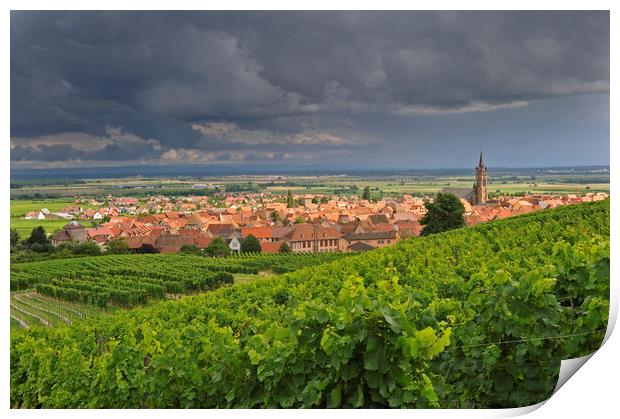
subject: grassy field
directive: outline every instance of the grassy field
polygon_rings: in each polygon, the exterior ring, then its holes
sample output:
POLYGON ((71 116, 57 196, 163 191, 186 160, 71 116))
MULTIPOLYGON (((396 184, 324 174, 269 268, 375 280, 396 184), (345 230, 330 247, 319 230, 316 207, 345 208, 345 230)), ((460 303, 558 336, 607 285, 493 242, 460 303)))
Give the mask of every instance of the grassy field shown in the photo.
POLYGON ((64 199, 55 199, 33 200, 20 200, 10 199, 10 213, 11 217, 24 217, 27 212, 32 211, 39 211, 44 208, 47 208, 50 212, 55 212, 61 209, 74 204, 74 198, 68 198, 64 199))
POLYGON ((66 220, 27 220, 19 218, 10 218, 10 229, 16 229, 22 239, 28 238, 32 230, 36 227, 40 226, 44 227, 46 232, 52 235, 56 230, 60 229, 70 221, 66 220))
MULTIPOLYGON (((444 188, 472 188, 474 180, 472 176, 472 180, 466 180, 451 178, 429 180, 411 181, 378 180, 362 179, 331 180, 325 183, 320 182, 320 186, 311 185, 294 187, 282 186, 269 186, 265 189, 277 193, 285 194, 290 188, 293 194, 333 194, 337 188, 352 185, 358 185, 358 194, 360 194, 365 186, 369 186, 373 190, 373 194, 378 192, 402 194, 423 193, 435 193, 440 191, 444 188)), ((592 183, 588 184, 574 183, 520 181, 511 181, 489 182, 488 187, 489 192, 510 193, 522 192, 539 193, 574 193, 599 192, 609 192, 609 183, 592 183)), ((344 195, 351 195, 355 192, 345 192, 344 195)))
MULTIPOLYGON (((45 203, 51 211, 57 210, 69 204, 76 195, 100 197, 109 194, 117 196, 144 196, 173 191, 181 195, 190 195, 197 191, 190 189, 194 183, 206 183, 225 187, 234 184, 253 183, 268 191, 284 194, 290 189, 294 194, 333 194, 335 190, 357 184, 359 195, 365 186, 371 186, 377 195, 380 191, 387 194, 418 193, 435 193, 446 187, 470 188, 474 181, 474 175, 457 175, 434 176, 429 175, 351 176, 270 176, 248 175, 192 178, 143 178, 87 179, 84 183, 63 185, 42 185, 11 189, 11 197, 32 197, 36 194, 57 198, 52 201, 11 201, 11 216, 22 215, 27 211, 42 209, 40 204, 45 203)), ((609 174, 583 173, 565 173, 526 175, 520 172, 503 171, 496 173, 489 173, 489 192, 511 193, 528 191, 534 193, 581 193, 589 191, 609 191, 609 174)), ((354 192, 343 192, 348 196, 354 192)))
MULTIPOLYGON (((61 199, 41 199, 35 200, 23 199, 10 199, 10 228, 16 229, 22 239, 27 238, 30 234, 33 228, 40 226, 44 227, 47 233, 51 234, 55 231, 61 228, 69 222, 69 220, 56 219, 54 220, 27 220, 23 218, 27 212, 34 211, 39 211, 45 207, 51 212, 58 211, 66 207, 74 204, 74 198, 65 198, 61 199)), ((82 205, 83 208, 88 208, 86 207, 82 205)))

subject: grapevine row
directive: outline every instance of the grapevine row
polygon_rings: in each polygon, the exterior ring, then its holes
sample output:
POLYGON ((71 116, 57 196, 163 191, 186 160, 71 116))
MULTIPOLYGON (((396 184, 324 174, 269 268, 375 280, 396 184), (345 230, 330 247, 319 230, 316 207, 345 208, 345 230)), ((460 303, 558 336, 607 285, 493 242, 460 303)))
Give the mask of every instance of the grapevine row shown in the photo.
POLYGON ((101 407, 105 408, 228 407, 515 407, 541 402, 555 389, 561 359, 580 357, 597 349, 603 340, 609 312, 609 201, 565 207, 405 241, 395 246, 326 263, 268 279, 222 288, 205 294, 128 311, 94 321, 87 320, 68 327, 22 331, 11 335, 11 404, 20 407, 101 407))

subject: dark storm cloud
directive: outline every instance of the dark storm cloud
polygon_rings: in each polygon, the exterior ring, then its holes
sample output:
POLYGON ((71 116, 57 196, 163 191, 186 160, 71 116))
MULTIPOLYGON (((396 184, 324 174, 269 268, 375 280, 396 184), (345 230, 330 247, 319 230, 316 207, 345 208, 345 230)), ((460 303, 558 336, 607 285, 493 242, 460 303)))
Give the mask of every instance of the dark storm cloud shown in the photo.
POLYGON ((12 148, 11 153, 11 159, 15 161, 32 160, 44 161, 48 162, 53 161, 63 161, 75 159, 82 159, 86 153, 82 151, 76 150, 69 144, 41 145, 37 147, 24 146, 18 145, 12 148))
POLYGON ((129 145, 109 144, 100 149, 92 151, 87 151, 76 149, 70 144, 54 144, 50 145, 42 144, 34 146, 25 146, 17 145, 11 149, 11 159, 15 161, 45 161, 45 162, 78 160, 83 161, 118 161, 138 159, 159 156, 159 152, 155 153, 153 148, 149 145, 137 144, 129 145))
MULTIPOLYGON (((298 153, 339 149, 369 151, 378 137, 358 128, 375 115, 429 115, 523 107, 530 101, 579 94, 609 92, 609 14, 605 12, 292 12, 80 12, 12 12, 11 17, 11 113, 12 161, 63 159, 63 153, 84 160, 155 159, 170 150, 195 149, 204 152, 218 152, 261 149, 277 160, 290 150, 298 153), (107 127, 118 127, 140 139, 153 139, 159 144, 133 142, 131 146, 115 142, 88 151, 50 145, 23 145, 36 137, 82 132, 97 138, 105 136, 107 127), (235 125, 225 134, 200 131, 192 125, 215 123, 235 125)), ((247 160, 257 156, 248 151, 247 160)))

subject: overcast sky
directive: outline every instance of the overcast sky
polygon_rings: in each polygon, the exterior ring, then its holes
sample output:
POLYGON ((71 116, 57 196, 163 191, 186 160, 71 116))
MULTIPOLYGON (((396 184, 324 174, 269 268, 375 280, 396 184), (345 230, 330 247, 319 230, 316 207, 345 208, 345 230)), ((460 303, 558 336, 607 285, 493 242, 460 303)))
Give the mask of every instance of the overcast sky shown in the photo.
POLYGON ((605 12, 199 12, 11 12, 11 162, 13 168, 31 168, 160 164, 295 164, 368 168, 447 168, 475 166, 480 148, 484 148, 488 166, 609 165, 609 14, 605 12))

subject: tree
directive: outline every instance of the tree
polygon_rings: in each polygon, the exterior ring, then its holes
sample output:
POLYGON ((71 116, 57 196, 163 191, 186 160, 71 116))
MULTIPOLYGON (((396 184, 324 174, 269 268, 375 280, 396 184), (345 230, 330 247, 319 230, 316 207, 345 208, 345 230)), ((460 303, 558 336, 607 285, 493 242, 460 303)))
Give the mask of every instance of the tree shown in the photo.
POLYGON ((74 252, 75 248, 78 244, 72 241, 66 241, 57 245, 54 250, 57 255, 65 257, 69 257, 74 254, 74 252))
POLYGON ((279 253, 281 253, 286 254, 291 253, 291 249, 289 245, 285 242, 281 244, 279 248, 279 253))
POLYGON ((290 189, 289 188, 287 195, 287 207, 290 208, 294 206, 294 201, 292 193, 290 189))
POLYGON ((305 222, 305 219, 303 217, 299 216, 298 215, 295 219, 294 223, 297 224, 301 224, 305 222))
POLYGON ((180 251, 181 253, 198 254, 200 253, 200 249, 194 244, 184 244, 180 249, 180 251))
POLYGON ((438 193, 433 202, 426 202, 425 205, 427 212, 419 222, 424 226, 421 235, 427 235, 441 232, 465 226, 464 215, 464 208, 459 198, 451 194, 438 193))
POLYGON ((371 196, 370 187, 368 186, 366 186, 363 191, 362 198, 364 200, 370 201, 371 200, 371 196))
POLYGON ((29 237, 26 241, 26 245, 32 245, 36 244, 45 245, 51 244, 48 238, 44 228, 42 226, 38 226, 33 229, 29 237))
POLYGON ((209 244, 205 250, 206 253, 211 256, 228 256, 230 253, 230 249, 224 240, 220 237, 215 237, 209 244))
POLYGON ((320 202, 323 203, 327 203, 329 202, 329 198, 327 196, 323 196, 322 198, 321 196, 320 202))
POLYGON ((20 236, 17 230, 15 229, 10 229, 10 246, 15 246, 19 243, 20 237, 20 236))
POLYGON ((159 250, 152 245, 148 243, 143 243, 136 251, 137 253, 144 254, 154 254, 159 253, 159 250))
POLYGON ((271 214, 271 219, 273 223, 277 223, 283 220, 279 212, 277 211, 273 211, 271 214))
POLYGON ((27 246, 27 249, 37 253, 51 253, 55 252, 55 250, 54 246, 49 243, 45 244, 39 243, 35 243, 27 246))
POLYGON ((98 244, 90 241, 87 241, 78 245, 73 249, 73 253, 77 255, 88 255, 95 256, 101 254, 101 250, 98 244))
POLYGON ((261 246, 259 241, 256 237, 250 234, 241 240, 241 246, 240 251, 243 253, 261 253, 261 246))
POLYGON ((125 254, 129 253, 129 250, 126 242, 124 238, 119 238, 109 241, 107 244, 107 253, 114 254, 125 254))

